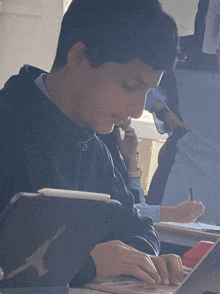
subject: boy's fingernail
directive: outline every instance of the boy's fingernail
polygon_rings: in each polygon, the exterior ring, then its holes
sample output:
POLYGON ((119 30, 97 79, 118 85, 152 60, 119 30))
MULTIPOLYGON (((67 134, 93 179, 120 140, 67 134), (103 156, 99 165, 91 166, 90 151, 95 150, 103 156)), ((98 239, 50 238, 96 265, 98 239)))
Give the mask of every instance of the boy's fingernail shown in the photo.
POLYGON ((168 285, 169 285, 170 281, 169 283, 169 279, 163 279, 163 284, 168 285))
POLYGON ((161 283, 161 278, 160 277, 155 281, 159 284, 161 283))

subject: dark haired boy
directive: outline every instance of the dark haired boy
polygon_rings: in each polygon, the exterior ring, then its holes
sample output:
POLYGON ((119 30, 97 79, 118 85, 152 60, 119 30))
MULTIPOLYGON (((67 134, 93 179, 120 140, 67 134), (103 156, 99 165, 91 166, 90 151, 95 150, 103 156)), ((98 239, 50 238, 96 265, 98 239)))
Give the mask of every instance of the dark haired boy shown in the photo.
POLYGON ((0 93, 1 119, 1 178, 0 176, 1 212, 13 195, 19 192, 34 192, 44 187, 88 191, 111 194, 111 198, 116 199, 122 203, 122 211, 117 223, 93 250, 89 259, 72 282, 73 285, 86 283, 95 277, 103 278, 114 275, 126 274, 135 276, 151 284, 160 283, 167 284, 171 283, 176 284, 183 273, 180 257, 173 255, 158 256, 160 248, 159 238, 150 218, 142 221, 133 210, 133 196, 127 189, 118 170, 114 167, 110 152, 101 140, 97 137, 96 132, 103 133, 111 132, 115 124, 119 125, 128 119, 141 117, 145 102, 145 95, 148 89, 156 86, 163 71, 172 68, 177 52, 177 32, 175 22, 162 11, 157 0, 77 0, 72 2, 63 19, 56 56, 52 69, 48 74, 39 69, 26 65, 21 69, 19 74, 10 78, 0 93))

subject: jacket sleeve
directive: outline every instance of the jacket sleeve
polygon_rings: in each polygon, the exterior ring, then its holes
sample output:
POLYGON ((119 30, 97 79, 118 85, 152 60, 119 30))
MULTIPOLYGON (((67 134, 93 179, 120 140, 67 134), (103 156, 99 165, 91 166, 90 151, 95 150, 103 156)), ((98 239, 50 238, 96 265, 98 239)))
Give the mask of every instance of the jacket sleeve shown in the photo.
POLYGON ((96 276, 96 269, 94 261, 92 257, 90 255, 89 257, 81 268, 73 279, 70 281, 69 286, 72 287, 80 287, 86 284, 87 283, 92 282, 92 280, 94 280, 96 276))

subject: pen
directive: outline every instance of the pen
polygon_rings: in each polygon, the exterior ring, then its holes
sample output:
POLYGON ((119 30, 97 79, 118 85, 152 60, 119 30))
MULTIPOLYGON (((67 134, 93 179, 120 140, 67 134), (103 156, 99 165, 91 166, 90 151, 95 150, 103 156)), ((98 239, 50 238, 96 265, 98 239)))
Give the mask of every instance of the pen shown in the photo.
POLYGON ((193 189, 191 187, 189 190, 189 198, 192 202, 193 200, 193 189))

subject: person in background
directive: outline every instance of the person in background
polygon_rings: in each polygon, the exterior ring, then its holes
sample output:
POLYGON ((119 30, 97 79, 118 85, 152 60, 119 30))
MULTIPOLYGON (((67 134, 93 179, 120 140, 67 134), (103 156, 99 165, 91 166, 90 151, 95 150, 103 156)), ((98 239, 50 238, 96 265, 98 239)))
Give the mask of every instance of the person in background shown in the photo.
POLYGON ((129 190, 132 191, 135 196, 135 202, 134 206, 139 210, 141 217, 151 217, 156 223, 161 221, 166 222, 194 222, 198 217, 204 213, 204 207, 200 201, 193 201, 187 200, 175 206, 171 206, 149 205, 144 200, 148 197, 144 195, 144 190, 142 189, 140 181, 141 177, 141 171, 138 167, 138 160, 137 151, 138 143, 137 136, 134 129, 128 124, 131 122, 127 122, 127 124, 122 125, 121 128, 124 132, 124 139, 121 138, 120 131, 119 127, 115 127, 112 133, 104 135, 99 135, 106 145, 110 151, 115 165, 120 172, 129 190), (121 153, 122 159, 120 156, 121 153))
MULTIPOLYGON (((164 193, 167 181, 172 167, 175 161, 175 157, 178 149, 177 144, 178 140, 186 134, 190 128, 184 122, 178 109, 179 101, 175 75, 173 70, 169 70, 164 72, 160 82, 156 87, 148 91, 145 109, 146 110, 153 114, 153 116, 158 132, 162 134, 167 133, 169 136, 160 151, 158 157, 158 166, 153 176, 146 199, 146 202, 151 205, 161 205, 164 197, 164 193), (172 116, 177 127, 175 131, 172 131, 168 123, 169 109, 177 116, 172 116), (164 104, 162 111, 158 111, 154 106, 163 102, 164 104)), ((218 63, 220 52, 217 51, 217 55, 208 54, 202 52, 204 38, 207 13, 209 4, 209 0, 200 0, 198 4, 198 9, 195 20, 195 29, 193 35, 181 37, 178 45, 180 50, 175 65, 175 69, 208 71, 217 72, 219 68, 218 63)))
POLYGON ((172 254, 158 256, 160 251, 159 237, 150 218, 141 219, 134 211, 132 193, 127 190, 120 172, 115 167, 110 152, 96 132, 103 134, 111 132, 115 125, 121 124, 131 118, 141 117, 145 102, 145 95, 148 89, 156 86, 163 71, 172 68, 177 54, 177 44, 178 40, 176 24, 169 16, 162 11, 158 0, 77 0, 72 1, 62 21, 56 56, 51 71, 47 73, 40 69, 27 65, 21 68, 19 74, 11 77, 0 92, 0 102, 1 112, 0 125, 1 129, 0 178, 1 212, 15 194, 19 192, 35 192, 44 187, 105 193, 122 203, 121 213, 116 224, 108 230, 101 243, 96 245, 85 264, 71 282, 72 286, 81 285, 94 279, 120 275, 132 275, 152 285, 156 283, 169 284, 177 284, 183 274, 183 270, 180 257, 172 254))
MULTIPOLYGON (((184 122, 178 108, 179 106, 179 101, 177 88, 175 75, 173 70, 169 70, 164 72, 158 85, 147 92, 146 97, 145 110, 152 114, 157 131, 161 134, 167 133, 168 137, 165 143, 162 147, 158 155, 158 166, 153 176, 146 199, 146 202, 151 205, 161 205, 164 195, 167 180, 173 164, 174 164, 177 151, 177 141, 181 138, 190 130, 190 126, 184 122)), ((179 53, 180 58, 178 60, 182 59, 182 55, 179 53)))
POLYGON ((219 72, 218 60, 217 56, 213 54, 202 53, 206 23, 206 18, 209 5, 209 0, 200 0, 198 4, 198 9, 195 20, 194 33, 193 35, 184 36, 180 37, 180 41, 179 44, 181 52, 186 55, 186 60, 183 62, 178 62, 176 66, 177 69, 188 70, 210 71, 215 72, 219 72))

